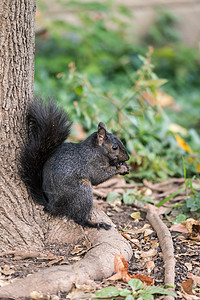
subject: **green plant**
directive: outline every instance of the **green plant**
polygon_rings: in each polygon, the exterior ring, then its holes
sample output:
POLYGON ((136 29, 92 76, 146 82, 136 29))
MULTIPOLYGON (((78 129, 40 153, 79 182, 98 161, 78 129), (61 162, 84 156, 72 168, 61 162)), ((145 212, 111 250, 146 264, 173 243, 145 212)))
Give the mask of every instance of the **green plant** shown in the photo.
MULTIPOLYGON (((104 0, 100 3, 96 1, 89 2, 75 1, 67 1, 68 8, 78 17, 77 25, 73 25, 67 22, 55 21, 51 23, 44 23, 47 31, 47 39, 38 33, 36 41, 35 86, 35 95, 46 97, 50 95, 58 100, 70 114, 72 120, 81 124, 88 133, 96 129, 97 122, 101 121, 105 122, 109 130, 122 138, 131 155, 131 171, 130 178, 157 180, 163 180, 170 176, 183 176, 181 156, 184 155, 189 178, 198 173, 194 161, 190 161, 191 154, 178 147, 173 133, 168 129, 171 122, 177 122, 186 127, 195 126, 199 117, 199 93, 196 88, 199 84, 199 64, 196 52, 185 47, 185 50, 175 42, 171 45, 155 49, 152 54, 152 49, 145 55, 146 47, 136 46, 130 33, 130 14, 126 8, 113 1, 104 0), (158 88, 166 82, 156 74, 162 74, 169 79, 164 88, 169 89, 179 86, 180 94, 173 90, 173 96, 179 100, 186 109, 180 114, 170 109, 164 110, 157 106, 152 106, 148 99, 144 100, 144 93, 151 93, 155 99, 158 88), (126 17, 127 22, 122 21, 126 17)), ((199 156, 200 139, 196 130, 189 130, 186 139, 196 152, 195 157, 199 156)), ((67 2, 60 0, 64 9, 67 2)))
POLYGON ((134 299, 147 300, 153 300, 154 298, 153 294, 160 295, 170 295, 176 297, 176 293, 170 291, 163 287, 149 286, 144 285, 139 279, 130 279, 128 283, 130 289, 127 288, 120 290, 116 287, 110 286, 112 287, 107 287, 101 290, 98 290, 95 295, 97 297, 92 299, 94 300, 101 299, 117 299, 117 297, 120 297, 120 299, 130 300, 134 299))
POLYGON ((149 30, 144 39, 146 43, 155 46, 163 46, 167 44, 174 43, 180 41, 180 35, 179 31, 177 31, 175 27, 178 22, 180 21, 178 17, 175 14, 163 7, 157 7, 156 10, 156 16, 154 24, 151 26, 149 30))
POLYGON ((184 176, 185 180, 185 184, 186 200, 186 206, 190 213, 195 214, 200 216, 200 192, 195 190, 193 183, 193 181, 191 178, 187 178, 186 172, 185 161, 183 157, 184 176), (188 190, 190 187, 190 193, 189 195, 188 190))
POLYGON ((36 39, 35 88, 35 92, 40 94, 49 93, 49 88, 52 95, 59 95, 59 89, 63 87, 56 80, 56 75, 64 70, 70 62, 74 62, 80 72, 84 72, 94 85, 100 85, 103 89, 108 91, 114 86, 130 86, 130 82, 129 77, 124 75, 131 70, 133 70, 138 65, 137 50, 138 47, 133 44, 133 40, 127 37, 128 33, 127 22, 123 21, 126 17, 131 23, 131 15, 129 11, 125 6, 117 4, 113 1, 107 1, 105 0, 100 3, 96 1, 83 3, 83 1, 61 1, 63 8, 71 11, 77 20, 76 25, 73 25, 66 21, 55 20, 50 23, 46 23, 45 26, 49 34, 48 38, 44 41, 43 36, 38 34, 36 39))
MULTIPOLYGON (((77 71, 74 62, 70 64, 69 71, 58 74, 60 85, 65 86, 65 91, 62 95, 60 102, 68 111, 71 116, 72 120, 82 124, 86 131, 90 132, 96 130, 97 122, 102 121, 107 124, 108 129, 112 128, 112 132, 122 139, 131 154, 131 158, 130 163, 134 171, 129 177, 152 179, 165 179, 169 176, 182 176, 182 163, 180 157, 184 154, 189 157, 192 156, 178 146, 173 133, 169 129, 170 120, 163 110, 158 106, 153 106, 143 99, 143 94, 147 92, 156 96, 157 88, 166 81, 162 79, 159 79, 153 71, 153 66, 151 62, 152 49, 144 57, 140 56, 142 63, 140 68, 135 75, 131 88, 124 90, 122 94, 117 90, 115 91, 105 92, 93 85, 86 76, 77 71)), ((198 173, 193 163, 186 159, 188 169, 190 169, 192 174, 198 173)))
POLYGON ((183 167, 183 173, 185 181, 185 185, 160 202, 155 206, 160 206, 164 204, 177 195, 181 192, 185 190, 185 195, 186 195, 181 202, 177 204, 172 206, 169 210, 170 212, 173 207, 173 211, 174 210, 172 215, 176 217, 172 220, 168 220, 174 223, 181 223, 191 216, 198 218, 200 217, 200 196, 199 187, 200 186, 193 182, 195 178, 187 178, 185 160, 184 156, 182 159, 183 167))

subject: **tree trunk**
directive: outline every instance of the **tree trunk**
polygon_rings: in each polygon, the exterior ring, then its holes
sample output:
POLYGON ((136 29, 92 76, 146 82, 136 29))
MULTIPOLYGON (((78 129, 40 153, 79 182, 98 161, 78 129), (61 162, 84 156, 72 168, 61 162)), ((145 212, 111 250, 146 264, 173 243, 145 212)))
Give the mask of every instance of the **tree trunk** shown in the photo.
POLYGON ((26 129, 25 118, 26 107, 27 103, 33 99, 34 58, 34 30, 35 8, 35 0, 0 0, 0 63, 0 88, 1 114, 0 161, 1 167, 0 174, 1 188, 0 219, 0 246, 3 250, 19 247, 29 247, 34 244, 41 247, 41 240, 44 235, 41 224, 42 223, 41 216, 37 208, 31 201, 27 201, 28 197, 26 190, 18 175, 18 162, 17 158, 19 153, 20 145, 23 141, 26 129))
MULTIPOLYGON (((30 250, 37 250, 42 249, 45 243, 52 243, 56 241, 72 243, 84 238, 83 229, 72 221, 65 220, 67 218, 53 218, 43 211, 42 207, 35 205, 18 175, 19 165, 18 159, 20 151, 20 147, 25 142, 27 134, 26 121, 26 112, 27 104, 33 100, 34 56, 34 34, 35 0, 0 0, 0 111, 0 126, 1 130, 0 143, 0 188, 1 192, 0 213, 0 251, 25 249, 30 250)), ((114 255, 118 253, 123 254, 126 260, 130 259, 132 253, 130 245, 122 238, 114 228, 108 232, 104 230, 97 232, 97 229, 89 229, 89 238, 92 245, 98 249, 87 252, 87 256, 80 265, 82 269, 87 268, 87 276, 80 272, 77 280, 83 283, 87 278, 100 279, 106 276, 110 276, 114 270, 114 255), (106 250, 106 255, 100 255, 104 253, 106 250)), ((67 269, 61 269, 64 278, 60 274, 55 282, 55 278, 57 270, 53 271, 49 270, 44 271, 49 281, 42 285, 40 277, 41 273, 34 277, 38 285, 34 287, 45 291, 58 292, 60 288, 60 280, 63 280, 62 289, 68 291, 72 286, 74 282, 77 278, 74 274, 73 268, 67 266, 67 269), (71 278, 66 287, 66 280, 67 272, 73 272, 71 278)), ((19 280, 19 284, 18 288, 12 284, 0 289, 0 298, 6 295, 13 296, 23 296, 28 295, 33 288, 29 280, 24 282, 19 280)), ((101 213, 94 220, 100 218, 100 221, 104 221, 105 216, 101 213)))

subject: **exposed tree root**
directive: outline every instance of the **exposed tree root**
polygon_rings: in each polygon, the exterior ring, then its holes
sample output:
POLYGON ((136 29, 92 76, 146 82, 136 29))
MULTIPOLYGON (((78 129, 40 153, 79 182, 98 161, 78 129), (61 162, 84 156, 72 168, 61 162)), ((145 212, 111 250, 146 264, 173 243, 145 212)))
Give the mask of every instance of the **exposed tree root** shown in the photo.
MULTIPOLYGON (((93 246, 81 261, 72 265, 63 265, 44 269, 37 273, 22 279, 16 280, 11 284, 0 288, 0 299, 10 298, 15 299, 21 297, 29 297, 32 291, 39 291, 44 293, 57 294, 59 291, 66 292, 70 291, 74 283, 83 284, 92 279, 101 280, 102 278, 111 276, 114 271, 114 258, 116 254, 122 254, 126 260, 130 260, 132 254, 132 250, 128 242, 118 233, 116 229, 113 227, 107 231, 103 229, 99 230, 95 229, 87 229, 87 236, 93 246)), ((102 212, 95 213, 95 220, 102 220, 108 223, 112 221, 102 212)))
MULTIPOLYGON (((169 231, 167 227, 162 221, 159 216, 150 209, 149 208, 144 210, 148 213, 146 217, 156 232, 158 236, 163 255, 164 266, 165 270, 165 284, 174 285, 175 277, 175 265, 174 250, 173 243, 170 232, 169 231)), ((165 296, 165 300, 171 300, 175 298, 171 296, 165 296)), ((174 289, 168 288, 172 290, 174 289)))

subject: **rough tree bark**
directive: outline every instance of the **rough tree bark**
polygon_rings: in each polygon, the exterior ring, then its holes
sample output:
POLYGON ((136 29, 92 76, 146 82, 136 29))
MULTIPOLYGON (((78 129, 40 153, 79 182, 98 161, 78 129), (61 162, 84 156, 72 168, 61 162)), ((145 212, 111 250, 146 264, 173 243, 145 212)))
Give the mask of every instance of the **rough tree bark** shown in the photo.
MULTIPOLYGON (((25 249, 28 250, 41 250, 46 242, 74 242, 83 238, 83 231, 78 225, 71 221, 64 219, 54 218, 43 212, 43 209, 33 203, 18 175, 18 157, 21 145, 24 141, 26 137, 26 127, 25 120, 27 103, 33 100, 34 54, 34 34, 35 0, 0 0, 0 7, 0 125, 1 130, 0 143, 0 188, 1 192, 0 211, 0 251, 25 249)), ((92 229, 88 230, 88 238, 93 246, 92 250, 88 252, 87 256, 79 265, 78 269, 73 267, 65 266, 62 268, 54 268, 43 271, 45 277, 49 280, 44 282, 41 279, 41 273, 35 275, 30 279, 22 280, 6 287, 0 288, 0 297, 7 296, 11 297, 28 296, 33 289, 37 287, 41 291, 49 291, 54 293, 60 290, 67 291, 72 287, 73 282, 78 280, 81 283, 88 279, 100 279, 103 277, 110 276, 114 270, 114 255, 119 252, 124 256, 126 260, 129 260, 132 254, 129 244, 113 228, 109 232, 103 231, 97 233, 97 229, 92 229), (35 286, 30 283, 35 281, 35 286), (81 271, 77 275, 77 270, 81 271)), ((105 219, 103 213, 97 213, 96 218, 105 219)))
POLYGON ((26 105, 33 97, 34 57, 34 31, 35 1, 17 0, 19 1, 6 0, 0 2, 0 85, 1 119, 0 161, 1 165, 0 173, 1 179, 1 195, 0 212, 1 216, 0 223, 0 246, 3 250, 18 247, 28 247, 34 243, 39 246, 41 240, 44 234, 41 229, 40 223, 42 222, 40 215, 31 201, 27 201, 28 196, 23 184, 19 179, 17 172, 18 168, 17 158, 20 145, 23 141, 23 136, 25 136, 25 115, 26 105))
POLYGON ((0 2, 0 88, 1 114, 0 161, 1 166, 0 173, 0 187, 1 191, 0 214, 0 246, 1 250, 6 250, 24 248, 28 249, 33 248, 38 249, 42 248, 45 242, 49 238, 52 242, 56 232, 58 238, 65 237, 65 241, 73 242, 76 234, 70 232, 69 228, 77 230, 77 226, 72 223, 64 224, 65 232, 59 219, 54 219, 44 213, 42 207, 36 206, 32 201, 18 175, 18 170, 19 164, 17 159, 20 149, 20 145, 24 142, 26 135, 26 126, 25 119, 27 103, 33 100, 34 57, 34 47, 35 35, 34 31, 35 5, 35 0, 5 0, 0 2))

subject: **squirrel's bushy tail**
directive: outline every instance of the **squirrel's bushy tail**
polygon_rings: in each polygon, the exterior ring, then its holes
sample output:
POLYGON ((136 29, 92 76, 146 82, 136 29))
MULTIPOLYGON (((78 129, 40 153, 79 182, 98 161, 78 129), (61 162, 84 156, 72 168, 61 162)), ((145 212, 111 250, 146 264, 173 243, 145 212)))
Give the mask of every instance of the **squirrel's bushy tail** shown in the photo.
POLYGON ((45 198, 42 191, 42 170, 45 162, 49 158, 59 145, 61 145, 69 135, 71 124, 68 120, 67 114, 55 104, 52 100, 45 104, 40 100, 37 100, 29 105, 27 112, 28 133, 28 137, 25 144, 21 149, 20 162, 20 174, 21 178, 24 182, 29 190, 31 195, 35 202, 45 205, 45 198))

